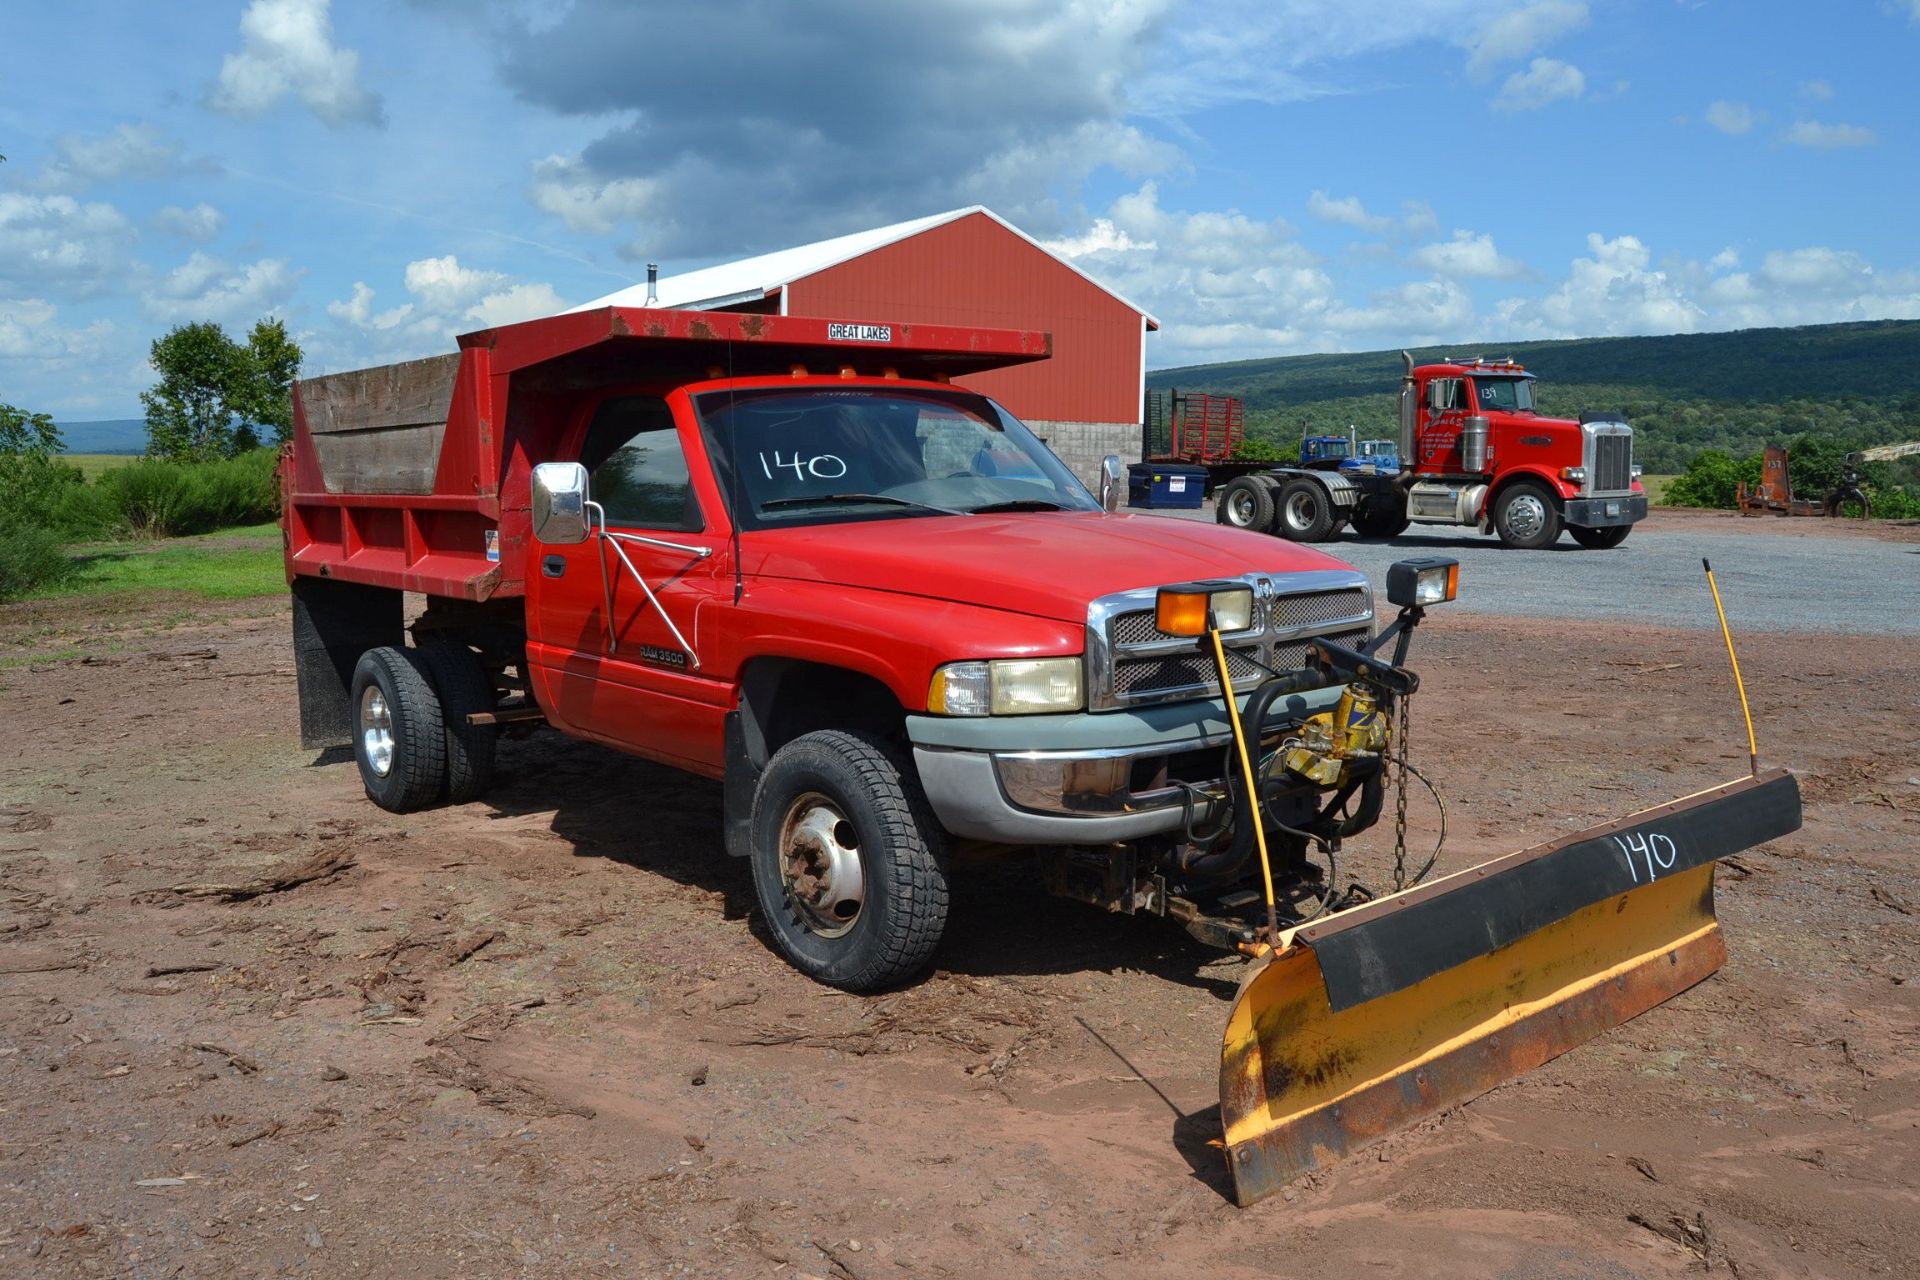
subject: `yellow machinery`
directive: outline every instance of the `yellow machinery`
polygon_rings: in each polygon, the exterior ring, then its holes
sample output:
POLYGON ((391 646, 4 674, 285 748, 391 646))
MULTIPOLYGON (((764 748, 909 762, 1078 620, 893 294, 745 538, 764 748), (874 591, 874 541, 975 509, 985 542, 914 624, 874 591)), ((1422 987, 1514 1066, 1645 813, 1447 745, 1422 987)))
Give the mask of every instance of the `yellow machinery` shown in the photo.
MULTIPOLYGON (((1268 927, 1242 946, 1257 957, 1232 1006, 1221 1052, 1221 1110, 1225 1147, 1239 1203, 1249 1204, 1411 1121, 1469 1099, 1651 1008, 1712 974, 1727 958, 1713 906, 1714 860, 1792 832, 1802 821, 1798 784, 1785 770, 1774 770, 1731 782, 1637 814, 1288 927, 1279 920, 1265 836, 1259 838, 1268 927)), ((1363 652, 1317 642, 1310 656, 1322 687, 1349 681, 1336 711, 1307 721, 1277 750, 1286 771, 1333 789, 1362 767, 1385 768, 1392 741, 1386 704, 1408 698, 1418 683, 1403 667, 1409 633, 1426 605, 1454 598, 1458 565, 1437 560, 1397 564, 1389 577, 1389 600, 1403 608, 1399 621, 1363 652), (1372 657, 1397 631, 1399 643, 1391 665, 1372 657)), ((1212 609, 1192 604, 1211 584, 1163 591, 1160 627, 1203 637, 1225 678, 1226 663, 1212 609)), ((1246 726, 1231 697, 1228 704, 1242 778, 1258 832, 1260 725, 1246 726)), ((1313 673, 1276 676, 1292 689, 1312 685, 1313 673)))

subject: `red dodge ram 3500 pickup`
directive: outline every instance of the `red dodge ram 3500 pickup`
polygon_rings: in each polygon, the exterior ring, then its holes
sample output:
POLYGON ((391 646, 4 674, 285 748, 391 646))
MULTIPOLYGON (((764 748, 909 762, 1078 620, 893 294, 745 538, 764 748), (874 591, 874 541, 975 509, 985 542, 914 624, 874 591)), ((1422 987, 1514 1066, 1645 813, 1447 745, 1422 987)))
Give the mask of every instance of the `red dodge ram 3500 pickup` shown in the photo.
MULTIPOLYGON (((1175 917, 1201 938, 1230 947, 1253 937, 1230 920, 1260 876, 1245 822, 1233 825, 1231 731, 1211 649, 1156 622, 1158 588, 1201 581, 1223 603, 1217 619, 1240 705, 1268 672, 1297 670, 1316 636, 1357 649, 1374 635, 1373 597, 1364 575, 1313 549, 1210 523, 1116 514, 1111 490, 1097 498, 1012 414, 950 379, 1047 355, 1045 334, 718 313, 601 309, 465 335, 458 354, 300 382, 293 441, 282 479, 304 742, 351 745, 370 798, 394 812, 478 797, 491 775, 500 733, 532 721, 723 782, 727 853, 747 857, 771 933, 792 963, 822 981, 860 991, 900 982, 926 965, 947 922, 949 851, 959 842, 1040 850, 1047 887, 1118 910, 1175 917), (409 624, 405 592, 426 596, 409 624)), ((1262 801, 1283 870, 1305 873, 1303 832, 1350 834, 1378 817, 1381 768, 1280 772, 1269 761, 1262 801)), ((1337 680, 1266 709, 1250 731, 1271 755, 1342 695, 1337 680)))

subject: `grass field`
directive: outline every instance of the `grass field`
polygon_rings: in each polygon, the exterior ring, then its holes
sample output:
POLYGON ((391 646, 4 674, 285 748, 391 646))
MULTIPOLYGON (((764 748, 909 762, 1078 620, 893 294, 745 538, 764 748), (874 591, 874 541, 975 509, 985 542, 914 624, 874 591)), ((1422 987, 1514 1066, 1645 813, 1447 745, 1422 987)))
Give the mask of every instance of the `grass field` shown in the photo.
POLYGON ((59 460, 79 469, 88 480, 96 479, 102 472, 126 465, 137 460, 141 455, 117 454, 62 453, 59 460))
POLYGON ((104 543, 79 545, 71 550, 77 567, 75 574, 59 585, 31 593, 29 599, 87 596, 134 590, 182 591, 213 599, 239 599, 285 592, 283 561, 278 525, 264 524, 234 528, 208 535, 153 543, 104 543))
POLYGON ((1664 505, 1667 489, 1678 476, 1670 474, 1652 475, 1641 476, 1642 483, 1648 494, 1649 504, 1655 506, 1664 505))

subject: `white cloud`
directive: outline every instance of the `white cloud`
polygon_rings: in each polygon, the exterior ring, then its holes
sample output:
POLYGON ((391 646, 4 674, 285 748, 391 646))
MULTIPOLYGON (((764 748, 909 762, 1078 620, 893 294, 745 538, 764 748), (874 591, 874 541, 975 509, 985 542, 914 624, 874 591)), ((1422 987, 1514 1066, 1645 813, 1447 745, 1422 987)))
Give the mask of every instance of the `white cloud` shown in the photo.
POLYGON ((565 304, 554 289, 547 283, 521 283, 485 294, 463 314, 483 327, 491 328, 554 314, 563 309, 565 304))
POLYGON ((161 208, 149 220, 149 224, 155 231, 196 243, 204 243, 216 236, 226 221, 220 211, 205 203, 198 203, 190 209, 172 205, 161 208))
POLYGON ((1079 258, 1100 252, 1152 251, 1158 246, 1151 241, 1143 242, 1133 240, 1127 232, 1116 227, 1110 218, 1097 218, 1084 234, 1040 242, 1049 251, 1066 258, 1079 258))
POLYGON ((34 185, 50 191, 78 192, 102 182, 158 179, 177 172, 181 166, 179 147, 152 124, 122 124, 102 135, 63 134, 54 140, 51 154, 34 185))
POLYGON ((1523 263, 1499 254, 1491 235, 1456 230, 1451 240, 1424 245, 1409 254, 1409 262, 1439 276, 1458 278, 1510 278, 1524 274, 1526 269, 1523 263))
POLYGON ((449 349, 454 335, 553 314, 565 309, 565 302, 548 282, 521 282, 502 272, 465 266, 452 254, 408 262, 401 277, 410 300, 383 310, 376 309, 376 291, 363 281, 356 281, 350 298, 328 302, 325 313, 340 325, 340 331, 322 336, 315 347, 316 368, 342 368, 421 356, 449 349))
POLYGON ((359 53, 334 45, 328 0, 253 0, 240 18, 241 50, 226 56, 208 102, 217 111, 241 118, 258 118, 289 93, 298 97, 316 116, 329 124, 358 123, 384 125, 382 98, 359 85, 359 53))
POLYGON ((1469 53, 1467 68, 1470 75, 1477 80, 1489 79, 1500 64, 1524 58, 1588 24, 1590 17, 1587 5, 1576 0, 1541 0, 1537 3, 1498 16, 1465 43, 1469 53))
POLYGON ((1740 255, 1735 247, 1729 246, 1712 257, 1706 265, 1710 271, 1725 271, 1737 267, 1740 263, 1740 255))
POLYGON ((1564 62, 1548 58, 1533 58, 1526 72, 1517 72, 1508 77, 1493 104, 1497 110, 1535 110, 1559 100, 1578 98, 1584 94, 1586 83, 1584 75, 1578 68, 1564 62))
POLYGON ((236 266, 196 250, 186 261, 155 282, 142 299, 147 312, 153 319, 173 323, 188 323, 212 320, 228 326, 249 327, 255 320, 281 309, 289 300, 301 274, 282 259, 264 259, 236 266))
POLYGON ((1403 205, 1403 226, 1408 234, 1416 237, 1437 234, 1441 225, 1437 216, 1430 203, 1423 201, 1405 201, 1403 205))
POLYGON ((110 287, 127 268, 126 252, 138 234, 123 214, 111 204, 78 201, 67 195, 40 196, 0 191, 0 285, 10 285, 22 293, 54 292, 63 297, 85 297, 110 287))
POLYGON ((418 260, 408 263, 404 272, 404 285, 426 310, 449 313, 460 312, 474 305, 484 296, 497 290, 510 279, 505 273, 463 267, 453 254, 442 257, 418 260))
POLYGON ((1876 144, 1879 138, 1872 128, 1851 124, 1831 124, 1809 121, 1800 121, 1791 126, 1783 136, 1787 143, 1817 149, 1837 149, 1862 147, 1876 144))
POLYGON ((1334 302, 1334 285, 1317 258, 1294 238, 1293 229, 1283 220, 1258 220, 1234 211, 1190 213, 1162 208, 1155 182, 1117 200, 1086 232, 1053 241, 1053 247, 1099 280, 1158 315, 1163 325, 1155 340, 1155 363, 1169 364, 1316 349, 1331 337, 1324 321, 1334 302))
MULTIPOLYGON (((1799 88, 1799 93, 1804 97, 1815 100, 1830 100, 1834 95, 1833 86, 1825 80, 1815 79, 1803 83, 1799 88)), ((1920 0, 1913 0, 1916 6, 1920 6, 1920 0)))
POLYGON ((1353 308, 1335 306, 1326 320, 1333 332, 1348 338, 1360 335, 1373 335, 1372 342, 1392 341, 1423 345, 1459 337, 1471 329, 1475 318, 1473 301, 1466 289, 1453 280, 1437 279, 1413 281, 1376 292, 1367 307, 1353 308))
POLYGON ((374 291, 362 281, 356 281, 350 300, 328 302, 326 313, 334 319, 350 326, 383 332, 394 328, 406 320, 413 312, 413 304, 409 303, 376 314, 373 309, 374 291))
POLYGON ((1719 275, 1702 291, 1717 327, 1750 327, 1912 317, 1920 312, 1920 271, 1880 272, 1857 253, 1813 245, 1801 249, 1768 251, 1757 270, 1719 275))
POLYGON ((1512 337, 1567 337, 1692 332, 1702 328, 1707 315, 1686 293, 1682 283, 1663 271, 1650 269, 1651 253, 1641 240, 1628 234, 1610 240, 1595 232, 1587 236, 1590 257, 1574 259, 1568 277, 1542 298, 1509 298, 1496 308, 1502 330, 1512 337))
POLYGON ((1344 225, 1371 232, 1382 232, 1393 225, 1393 219, 1368 213, 1358 197, 1350 196, 1337 199, 1331 198, 1325 191, 1313 190, 1307 204, 1309 213, 1322 221, 1344 225))
POLYGON ((642 177, 610 178, 595 173, 580 159, 551 154, 534 165, 529 194, 536 208, 560 218, 570 230, 590 234, 606 234, 623 222, 637 222, 652 215, 667 203, 659 181, 642 177))
POLYGON ((107 320, 97 320, 83 329, 63 329, 57 325, 58 310, 55 306, 40 298, 0 299, 0 359, 26 359, 46 361, 97 354, 115 327, 107 320))
POLYGON ((1721 100, 1717 100, 1708 105, 1704 114, 1707 123, 1724 133, 1732 135, 1743 135, 1749 133, 1764 117, 1747 104, 1721 100))

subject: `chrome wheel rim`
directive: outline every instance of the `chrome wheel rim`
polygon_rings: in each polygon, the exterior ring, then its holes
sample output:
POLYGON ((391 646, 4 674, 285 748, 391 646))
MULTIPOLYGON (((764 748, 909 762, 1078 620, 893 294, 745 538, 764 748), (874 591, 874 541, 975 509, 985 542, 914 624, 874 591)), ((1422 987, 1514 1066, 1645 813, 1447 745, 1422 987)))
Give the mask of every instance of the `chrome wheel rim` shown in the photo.
POLYGON ((378 685, 369 684, 362 694, 359 710, 359 729, 363 758, 376 776, 385 777, 391 770, 395 746, 391 710, 385 697, 378 685))
POLYGON ((1228 501, 1229 523, 1241 527, 1249 527, 1253 523, 1254 501, 1252 494, 1243 489, 1232 494, 1228 501))
POLYGON ((1304 492, 1296 492, 1288 497, 1286 504, 1286 515, 1289 526, 1294 529, 1303 531, 1311 526, 1317 515, 1317 503, 1311 494, 1304 492))
POLYGON ((856 925, 864 900, 864 871, 860 855, 858 834, 835 802, 820 793, 805 793, 792 802, 783 821, 780 836, 781 870, 786 899, 809 932, 830 939, 846 934, 856 925))
POLYGON ((1516 539, 1527 540, 1539 535, 1546 525, 1548 514, 1544 502, 1538 497, 1530 493, 1523 493, 1512 499, 1507 507, 1507 524, 1510 532, 1516 539))

